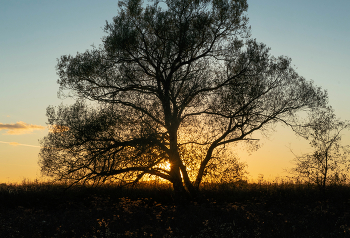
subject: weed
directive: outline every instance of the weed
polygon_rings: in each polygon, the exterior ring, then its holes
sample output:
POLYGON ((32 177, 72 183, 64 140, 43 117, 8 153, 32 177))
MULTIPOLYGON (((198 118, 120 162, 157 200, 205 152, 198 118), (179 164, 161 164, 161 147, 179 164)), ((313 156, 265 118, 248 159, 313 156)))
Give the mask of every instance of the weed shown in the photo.
POLYGON ((107 184, 97 187, 87 185, 73 187, 67 190, 67 184, 56 184, 25 181, 21 184, 0 184, 0 237, 7 237, 186 237, 350 237, 350 186, 346 185, 329 187, 326 194, 320 193, 318 189, 307 184, 287 182, 271 183, 261 181, 257 183, 249 183, 243 182, 220 184, 206 183, 201 186, 201 198, 188 204, 179 205, 173 201, 173 190, 169 184, 145 182, 132 186, 119 187, 114 184, 107 184))

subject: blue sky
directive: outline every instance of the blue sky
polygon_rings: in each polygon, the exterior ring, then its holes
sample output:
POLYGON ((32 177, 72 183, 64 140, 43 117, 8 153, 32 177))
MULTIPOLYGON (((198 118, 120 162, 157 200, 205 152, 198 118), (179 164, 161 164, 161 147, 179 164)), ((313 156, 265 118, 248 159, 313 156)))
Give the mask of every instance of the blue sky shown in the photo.
MULTIPOLYGON (((118 1, 79 0, 43 1, 34 0, 28 1, 12 1, 0 0, 0 182, 15 182, 25 178, 32 179, 40 176, 38 164, 39 140, 48 133, 46 126, 46 107, 50 105, 58 105, 63 101, 57 98, 58 86, 56 82, 58 78, 55 71, 56 59, 62 55, 85 51, 93 44, 98 45, 104 33, 102 29, 106 20, 111 21, 118 11, 118 1)), ((308 79, 312 79, 315 83, 328 91, 331 104, 341 119, 350 119, 350 66, 350 0, 326 1, 314 1, 248 0, 249 8, 247 13, 252 29, 252 37, 272 48, 271 53, 276 56, 283 55, 290 57, 298 73, 308 79)), ((254 179, 260 174, 273 178, 281 174, 286 167, 291 166, 290 162, 293 157, 288 147, 299 153, 307 150, 307 142, 297 138, 287 129, 278 127, 269 138, 263 140, 261 149, 251 154, 240 153, 242 160, 248 162, 248 169, 254 179)), ((344 135, 344 143, 350 144, 349 133, 344 135)), ((69 104, 73 100, 65 99, 64 103, 69 104)))

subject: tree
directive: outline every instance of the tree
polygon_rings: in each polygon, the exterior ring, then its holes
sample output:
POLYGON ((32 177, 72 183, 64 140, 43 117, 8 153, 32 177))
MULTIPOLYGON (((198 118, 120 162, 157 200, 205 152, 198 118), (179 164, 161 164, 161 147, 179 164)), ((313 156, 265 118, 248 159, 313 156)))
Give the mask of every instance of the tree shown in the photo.
POLYGON ((120 10, 111 23, 107 22, 104 29, 107 34, 102 40, 102 45, 72 56, 63 56, 58 60, 57 69, 61 94, 68 92, 79 99, 73 106, 48 107, 47 112, 49 124, 53 129, 41 142, 40 163, 43 173, 61 179, 76 181, 104 181, 111 178, 118 179, 132 178, 137 180, 148 174, 158 176, 171 182, 176 193, 196 195, 200 184, 215 160, 222 161, 228 158, 219 154, 228 150, 230 144, 235 144, 241 141, 253 142, 252 132, 265 129, 279 121, 290 125, 296 120, 297 112, 324 105, 327 101, 327 94, 297 74, 290 65, 292 61, 286 57, 273 57, 266 46, 251 39, 248 18, 244 15, 248 7, 246 0, 217 0, 213 1, 167 0, 161 4, 157 1, 145 7, 140 0, 125 0, 120 3, 120 10), (169 168, 163 164, 169 163, 169 168))
POLYGON ((310 144, 313 149, 313 152, 296 157, 296 164, 291 172, 297 174, 299 178, 304 179, 319 186, 324 191, 327 185, 331 184, 335 184, 346 181, 347 174, 349 167, 349 158, 346 157, 349 153, 349 146, 341 146, 341 132, 350 126, 349 122, 338 120, 331 107, 327 107, 325 108, 318 108, 312 111, 309 117, 309 122, 299 129, 299 134, 310 140, 310 144))

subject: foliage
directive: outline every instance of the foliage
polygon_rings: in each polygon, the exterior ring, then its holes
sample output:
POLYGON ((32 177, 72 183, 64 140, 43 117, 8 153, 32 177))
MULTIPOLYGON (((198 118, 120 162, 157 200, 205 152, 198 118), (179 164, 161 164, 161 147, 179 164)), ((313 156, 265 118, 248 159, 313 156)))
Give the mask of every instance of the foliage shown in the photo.
POLYGON ((18 192, 14 193, 4 188, 0 189, 0 234, 4 237, 153 237, 307 237, 346 237, 350 235, 349 213, 350 205, 348 200, 350 193, 349 185, 331 187, 327 197, 320 201, 318 190, 305 184, 294 184, 290 183, 270 184, 265 182, 261 184, 231 184, 229 188, 216 184, 209 184, 201 188, 203 199, 184 205, 176 203, 172 198, 173 192, 170 186, 141 183, 133 188, 125 187, 121 189, 109 184, 96 187, 87 186, 75 187, 64 192, 62 184, 53 185, 36 183, 35 184, 5 185, 18 192))
POLYGON ((177 192, 195 194, 206 175, 212 175, 220 163, 232 164, 232 172, 241 173, 242 165, 233 157, 221 156, 230 143, 234 145, 241 141, 253 143, 255 131, 268 129, 273 124, 281 122, 291 125, 297 121, 297 112, 324 105, 327 101, 327 94, 297 74, 291 66, 291 60, 283 56, 276 58, 269 54, 269 48, 251 38, 246 14, 248 6, 245 0, 196 1, 190 0, 167 0, 161 4, 157 1, 145 6, 140 0, 126 0, 121 2, 118 14, 105 28, 106 33, 101 46, 73 56, 63 56, 58 60, 57 71, 59 77, 60 93, 78 97, 78 102, 71 106, 48 107, 47 112, 49 124, 53 129, 41 142, 40 165, 44 174, 62 180, 77 182, 140 179, 146 174, 157 176, 170 181, 177 192), (168 163, 170 168, 163 167, 168 163))
POLYGON ((343 183, 347 182, 347 175, 349 170, 350 160, 348 156, 349 154, 349 146, 342 146, 341 143, 342 131, 349 128, 350 124, 348 122, 337 119, 331 107, 319 108, 310 114, 309 121, 299 132, 302 135, 310 140, 310 144, 314 151, 311 153, 296 157, 296 163, 295 168, 292 169, 292 172, 297 174, 302 179, 306 179, 308 182, 316 184, 324 189, 325 189, 326 185, 343 183))

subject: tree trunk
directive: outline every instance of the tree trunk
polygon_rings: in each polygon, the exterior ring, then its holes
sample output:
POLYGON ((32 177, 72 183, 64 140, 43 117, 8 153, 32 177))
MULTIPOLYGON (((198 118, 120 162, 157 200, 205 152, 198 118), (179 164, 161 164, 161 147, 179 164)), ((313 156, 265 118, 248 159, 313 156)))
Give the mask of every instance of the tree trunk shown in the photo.
POLYGON ((216 146, 218 140, 212 144, 208 150, 205 158, 201 163, 194 186, 197 190, 199 190, 199 186, 202 180, 204 173, 206 167, 208 163, 211 158, 213 151, 216 146))
POLYGON ((328 168, 328 154, 326 151, 325 156, 325 160, 324 175, 323 182, 322 186, 323 192, 324 193, 326 189, 327 176, 328 168))
POLYGON ((174 191, 174 199, 176 203, 185 203, 190 200, 190 195, 187 190, 186 190, 182 181, 182 180, 179 167, 172 165, 171 172, 171 179, 174 191))
POLYGON ((199 193, 199 189, 193 185, 193 184, 190 180, 188 174, 186 170, 186 166, 183 165, 181 161, 181 171, 182 173, 185 186, 192 200, 193 199, 197 198, 197 197, 199 193))
POLYGON ((170 153, 169 155, 171 166, 170 174, 171 178, 171 182, 172 182, 175 195, 175 198, 176 202, 180 202, 181 203, 189 199, 189 194, 186 190, 184 186, 180 171, 181 161, 180 156, 178 152, 177 137, 177 130, 173 128, 171 129, 173 130, 169 130, 170 144, 170 153))
POLYGON ((170 153, 169 155, 171 166, 170 176, 172 177, 173 188, 176 195, 177 199, 182 200, 182 201, 192 199, 196 197, 198 193, 198 190, 196 190, 189 178, 188 174, 186 170, 186 166, 182 163, 179 151, 177 140, 177 136, 178 122, 177 124, 174 119, 171 124, 173 126, 168 129, 169 134, 170 146, 170 153))

